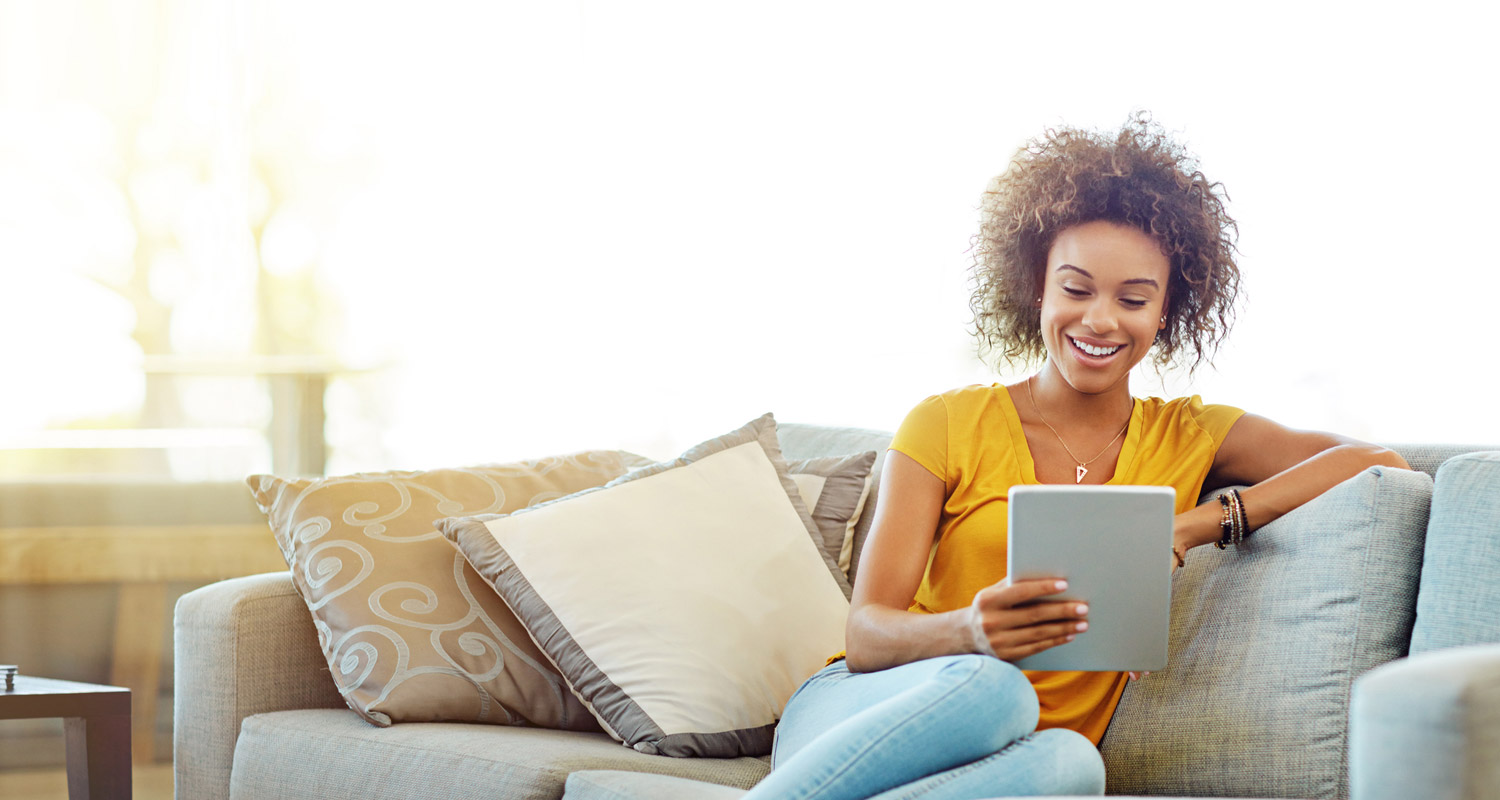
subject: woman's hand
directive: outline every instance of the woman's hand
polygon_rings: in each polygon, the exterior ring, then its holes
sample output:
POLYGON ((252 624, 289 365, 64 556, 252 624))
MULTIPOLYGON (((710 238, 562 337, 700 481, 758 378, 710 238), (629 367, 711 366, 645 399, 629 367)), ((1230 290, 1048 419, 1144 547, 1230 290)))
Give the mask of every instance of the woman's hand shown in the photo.
POLYGON ((1052 579, 1030 580, 1012 582, 1007 579, 978 591, 969 608, 969 629, 974 652, 993 655, 1003 660, 1014 661, 1071 641, 1081 632, 1087 629, 1087 605, 1077 600, 1041 600, 1066 589, 1066 581, 1052 579))

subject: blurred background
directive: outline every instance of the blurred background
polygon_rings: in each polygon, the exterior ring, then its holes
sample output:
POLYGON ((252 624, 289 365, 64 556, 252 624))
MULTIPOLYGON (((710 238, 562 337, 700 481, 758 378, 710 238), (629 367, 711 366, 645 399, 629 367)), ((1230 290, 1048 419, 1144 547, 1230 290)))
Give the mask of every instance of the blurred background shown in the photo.
MULTIPOLYGON (((958 385, 1015 379, 981 365, 968 332, 969 251, 981 190, 1025 139, 1058 124, 1115 129, 1133 109, 1146 109, 1199 156, 1204 173, 1225 185, 1238 223, 1246 294, 1239 325, 1215 363, 1194 376, 1139 374, 1137 394, 1199 393, 1299 428, 1329 429, 1378 442, 1500 443, 1489 351, 1500 279, 1488 232, 1500 214, 1492 33, 1497 11, 1477 4, 1212 3, 798 2, 332 2, 325 0, 0 0, 0 477, 14 489, 4 525, 28 531, 159 524, 161 504, 108 505, 82 522, 56 507, 81 503, 27 487, 155 483, 225 487, 254 472, 330 474, 504 461, 588 448, 621 447, 660 459, 772 410, 780 420, 893 429, 917 400, 958 385)), ((98 623, 94 657, 27 629, 59 602, 34 587, 56 576, 0 559, 7 571, 0 662, 24 648, 58 677, 108 679, 110 624, 98 623)), ((73 592, 142 578, 72 574, 73 592)), ((149 573, 179 592, 214 575, 149 573)), ((253 507, 228 521, 254 528, 253 507)), ((156 678, 170 701, 170 664, 156 678)))

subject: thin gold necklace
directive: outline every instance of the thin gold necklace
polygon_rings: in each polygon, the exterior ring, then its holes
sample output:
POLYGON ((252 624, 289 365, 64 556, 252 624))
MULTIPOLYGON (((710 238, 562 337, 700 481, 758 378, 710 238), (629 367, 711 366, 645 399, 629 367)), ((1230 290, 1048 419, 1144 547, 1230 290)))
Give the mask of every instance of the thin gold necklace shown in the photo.
POLYGON ((1128 428, 1130 419, 1128 416, 1125 424, 1112 440, 1097 454, 1093 458, 1083 461, 1076 456, 1066 444, 1056 429, 1045 419, 1034 400, 1034 394, 1031 387, 1031 382, 1033 375, 1026 379, 1026 385, 1030 402, 1039 419, 1053 432, 1059 443, 1073 460, 1077 462, 1075 483, 1080 484, 1088 472, 1087 465, 1104 455, 1125 432, 1128 428))

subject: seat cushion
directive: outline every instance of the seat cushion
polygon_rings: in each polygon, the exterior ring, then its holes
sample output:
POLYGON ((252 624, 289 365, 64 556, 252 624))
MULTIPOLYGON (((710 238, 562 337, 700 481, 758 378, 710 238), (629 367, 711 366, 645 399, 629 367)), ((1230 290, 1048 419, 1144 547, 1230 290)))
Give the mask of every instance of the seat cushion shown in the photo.
POLYGON ((446 800, 543 800, 561 798, 567 774, 581 770, 608 769, 667 774, 741 788, 751 787, 770 770, 767 761, 748 757, 729 759, 681 759, 639 754, 598 733, 463 723, 405 723, 382 728, 369 725, 351 711, 327 709, 278 712, 251 716, 244 721, 235 749, 230 795, 233 800, 281 800, 288 797, 316 797, 322 800, 403 800, 414 797, 440 797, 446 800))
POLYGON ((1168 666, 1128 686, 1102 744, 1110 794, 1348 796, 1346 745, 1348 702, 1352 681, 1367 670, 1404 655, 1412 628, 1432 481, 1425 473, 1376 466, 1255 532, 1240 549, 1195 548, 1174 578, 1168 666))
MULTIPOLYGON (((746 791, 674 777, 621 771, 583 771, 570 775, 567 780, 564 800, 733 800, 745 796, 746 791)), ((1053 800, 1092 800, 1081 796, 1054 797, 1053 800)), ((1114 800, 1146 800, 1139 797, 1118 797, 1114 800)), ((1176 800, 1208 800, 1201 798, 1179 798, 1176 800)))
POLYGON ((572 773, 567 779, 564 800, 736 800, 746 794, 745 790, 671 776, 612 770, 593 770, 572 773))

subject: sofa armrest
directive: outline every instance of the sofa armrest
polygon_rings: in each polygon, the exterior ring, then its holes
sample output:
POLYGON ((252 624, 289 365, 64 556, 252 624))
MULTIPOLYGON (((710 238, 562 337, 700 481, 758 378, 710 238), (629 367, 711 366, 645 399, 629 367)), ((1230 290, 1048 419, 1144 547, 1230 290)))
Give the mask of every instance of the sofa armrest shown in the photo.
POLYGON ((1350 712, 1350 787, 1353 800, 1407 800, 1418 797, 1434 800, 1500 800, 1500 692, 1500 643, 1435 650, 1385 664, 1359 677, 1354 686, 1350 712))
POLYGON ((175 691, 174 712, 174 751, 175 797, 199 800, 228 800, 230 777, 235 745, 243 718, 259 713, 306 708, 341 708, 346 706, 329 672, 310 614, 286 571, 231 579, 206 586, 184 595, 176 605, 174 620, 175 691))

